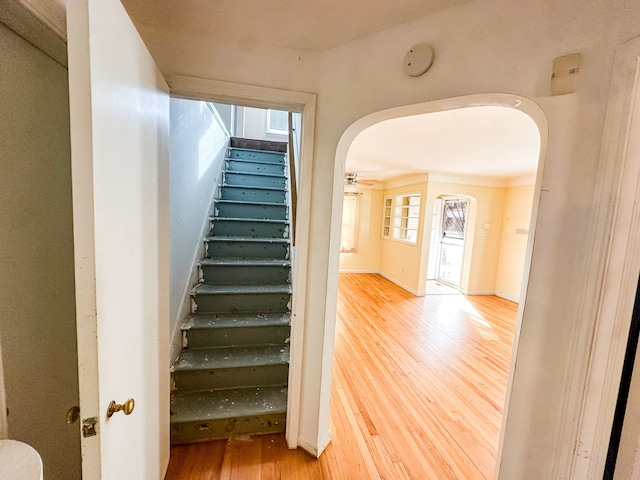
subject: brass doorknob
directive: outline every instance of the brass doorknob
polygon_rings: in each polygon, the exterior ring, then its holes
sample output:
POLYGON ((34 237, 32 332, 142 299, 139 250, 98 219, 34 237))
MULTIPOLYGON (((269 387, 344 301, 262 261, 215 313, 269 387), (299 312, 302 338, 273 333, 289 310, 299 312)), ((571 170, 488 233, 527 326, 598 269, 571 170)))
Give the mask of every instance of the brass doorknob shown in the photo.
POLYGON ((130 415, 134 409, 135 405, 135 402, 133 398, 129 398, 124 404, 118 404, 114 401, 110 402, 107 412, 107 417, 109 418, 115 413, 121 411, 126 415, 130 415))
POLYGON ((72 424, 79 419, 80 415, 80 408, 77 406, 73 406, 67 411, 66 418, 66 423, 68 424, 72 424))

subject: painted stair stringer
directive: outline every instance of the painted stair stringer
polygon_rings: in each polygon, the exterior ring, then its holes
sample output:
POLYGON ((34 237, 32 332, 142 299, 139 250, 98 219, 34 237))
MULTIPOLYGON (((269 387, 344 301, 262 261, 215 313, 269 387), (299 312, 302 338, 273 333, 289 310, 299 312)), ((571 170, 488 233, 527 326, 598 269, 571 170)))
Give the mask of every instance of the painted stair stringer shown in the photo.
POLYGON ((286 203, 287 185, 286 143, 260 141, 232 138, 208 234, 205 238, 205 256, 198 265, 200 283, 192 289, 192 314, 182 326, 183 350, 172 366, 171 426, 172 444, 179 444, 206 441, 236 436, 283 432, 285 428, 289 357, 291 282, 289 207, 286 203))

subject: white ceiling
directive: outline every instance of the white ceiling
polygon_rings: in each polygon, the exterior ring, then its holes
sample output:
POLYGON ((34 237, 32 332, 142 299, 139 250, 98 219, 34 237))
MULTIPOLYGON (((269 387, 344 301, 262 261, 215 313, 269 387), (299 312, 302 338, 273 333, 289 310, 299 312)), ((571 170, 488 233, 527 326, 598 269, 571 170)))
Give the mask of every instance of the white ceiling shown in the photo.
POLYGON ((248 46, 257 43, 300 50, 323 50, 378 32, 468 1, 463 0, 245 0, 121 0, 135 23, 158 29, 188 32, 248 46))
POLYGON ((494 106, 477 106, 465 108, 405 117, 383 121, 366 129, 355 138, 348 152, 345 171, 358 173, 358 180, 372 179, 385 180, 401 175, 423 173, 508 180, 512 178, 531 175, 536 173, 540 147, 539 131, 534 121, 527 115, 516 109, 494 106))

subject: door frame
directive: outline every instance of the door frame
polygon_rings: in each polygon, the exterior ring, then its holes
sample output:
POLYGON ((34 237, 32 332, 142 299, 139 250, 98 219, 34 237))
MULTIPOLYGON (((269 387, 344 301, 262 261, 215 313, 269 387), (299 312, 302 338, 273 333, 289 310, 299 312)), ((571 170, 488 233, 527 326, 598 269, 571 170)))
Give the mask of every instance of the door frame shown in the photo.
POLYGON ((287 416, 286 423, 286 438, 289 448, 301 447, 316 456, 318 446, 300 442, 300 416, 306 393, 302 384, 303 353, 307 298, 307 278, 309 255, 311 191, 312 180, 315 125, 316 95, 312 93, 299 92, 178 75, 165 76, 173 97, 205 101, 213 101, 257 108, 285 110, 302 114, 300 165, 298 189, 295 259, 292 273, 293 283, 292 287, 291 326, 287 416))
MULTIPOLYGON (((530 232, 535 232, 542 189, 542 180, 545 168, 548 143, 548 123, 543 110, 538 104, 528 98, 512 94, 487 93, 452 97, 404 106, 395 107, 373 113, 359 119, 347 128, 340 139, 337 148, 334 175, 334 194, 341 189, 347 154, 350 146, 359 133, 367 128, 383 121, 401 117, 456 109, 473 106, 490 105, 516 109, 526 114, 536 123, 540 136, 538 165, 531 209, 530 232)), ((535 235, 530 235, 527 244, 518 316, 510 368, 499 443, 497 450, 495 478, 499 478, 504 446, 506 423, 510 409, 512 388, 519 343, 520 328, 527 296, 527 290, 530 274, 535 235)), ((332 228, 332 236, 336 232, 339 236, 339 228, 332 228)), ((333 342, 325 348, 333 350, 333 342)), ((427 262, 427 256, 423 256, 422 262, 427 262)), ((472 203, 473 197, 466 195, 472 203)), ((332 237, 332 243, 339 243, 332 237)), ((428 266, 424 263, 424 272, 428 266)), ((426 282, 426 275, 422 281, 426 282)), ((523 433, 526 426, 522 426, 523 433)))
POLYGON ((469 197, 462 195, 442 195, 436 198, 442 200, 440 216, 440 223, 438 229, 439 234, 437 251, 436 280, 440 281, 461 291, 462 289, 462 280, 464 271, 466 248, 467 250, 467 233, 469 213, 470 204, 471 202, 469 197), (442 236, 445 207, 447 200, 465 200, 466 206, 464 232, 462 243, 462 260, 460 266, 460 280, 457 286, 452 283, 444 280, 439 277, 442 258, 442 236))
POLYGON ((632 155, 630 146, 640 150, 640 36, 619 46, 616 50, 599 163, 600 173, 594 196, 596 214, 591 262, 600 262, 588 281, 600 283, 599 294, 596 304, 596 317, 589 355, 588 369, 578 424, 579 428, 571 469, 571 479, 600 480, 603 475, 617 399, 640 268, 640 154, 632 155), (602 249, 608 252, 603 259, 602 249))

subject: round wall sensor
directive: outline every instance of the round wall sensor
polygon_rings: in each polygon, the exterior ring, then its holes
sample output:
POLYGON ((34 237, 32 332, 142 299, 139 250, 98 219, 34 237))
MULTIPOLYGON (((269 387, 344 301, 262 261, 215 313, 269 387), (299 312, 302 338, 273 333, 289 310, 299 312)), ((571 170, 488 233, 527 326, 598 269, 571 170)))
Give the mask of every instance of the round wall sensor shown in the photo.
POLYGON ((432 47, 425 43, 414 45, 406 54, 404 60, 404 70, 406 74, 413 77, 422 75, 429 69, 432 64, 434 55, 432 47))

